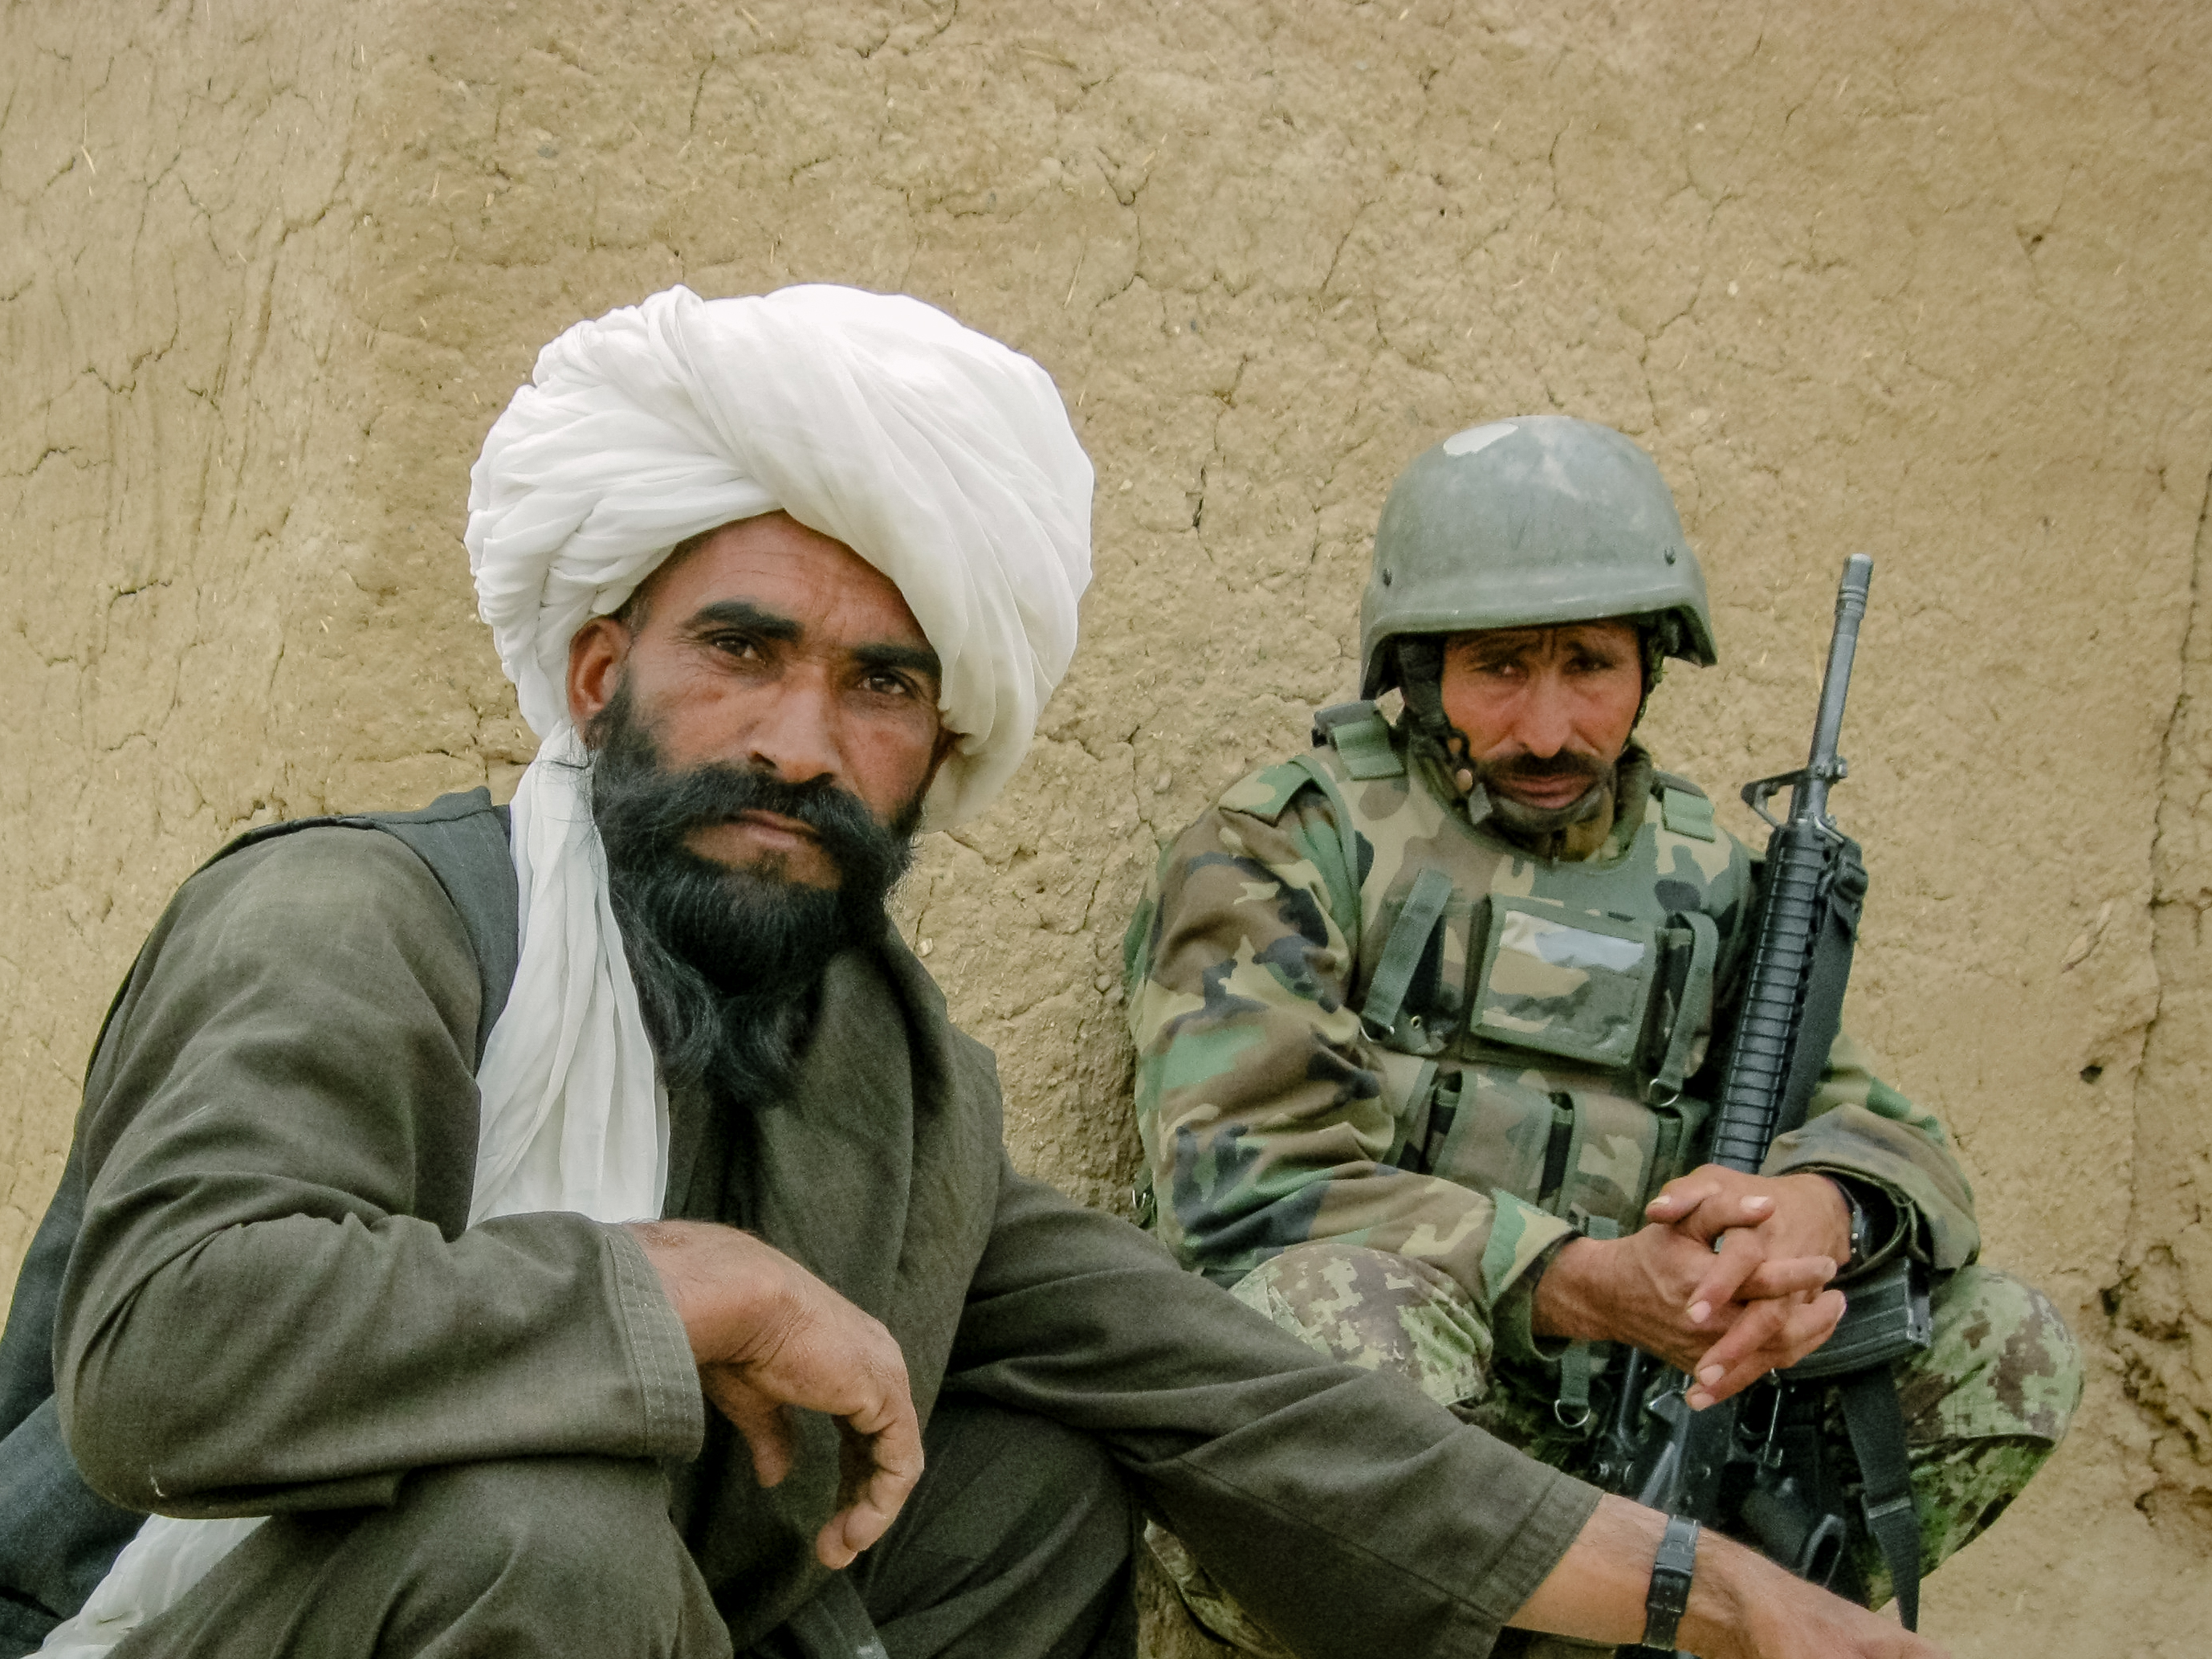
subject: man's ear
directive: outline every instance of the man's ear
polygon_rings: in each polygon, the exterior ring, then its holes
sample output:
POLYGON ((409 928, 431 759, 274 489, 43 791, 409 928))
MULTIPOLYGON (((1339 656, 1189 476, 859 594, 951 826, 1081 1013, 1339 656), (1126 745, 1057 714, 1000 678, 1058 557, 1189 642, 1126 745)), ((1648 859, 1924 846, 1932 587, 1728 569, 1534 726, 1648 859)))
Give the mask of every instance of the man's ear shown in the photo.
POLYGON ((580 730, 587 729, 592 719, 606 707, 619 688, 633 638, 627 626, 611 615, 589 619, 570 640, 566 684, 570 718, 580 730))
POLYGON ((941 766, 951 753, 961 734, 941 725, 933 749, 929 764, 920 787, 915 793, 914 799, 917 804, 932 786, 941 766))

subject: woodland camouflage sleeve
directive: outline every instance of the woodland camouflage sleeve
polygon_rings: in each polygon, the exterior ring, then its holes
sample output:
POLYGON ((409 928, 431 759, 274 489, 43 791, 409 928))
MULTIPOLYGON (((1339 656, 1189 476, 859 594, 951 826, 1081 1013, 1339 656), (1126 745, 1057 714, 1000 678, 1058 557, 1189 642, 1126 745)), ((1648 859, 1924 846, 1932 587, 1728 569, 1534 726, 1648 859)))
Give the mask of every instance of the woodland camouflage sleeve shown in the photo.
POLYGON ((1979 1240, 1970 1183, 1953 1153, 1942 1122, 1875 1075, 1868 1052, 1846 1032, 1838 1034, 1803 1127, 1776 1141, 1764 1168, 1770 1176, 1811 1170, 1869 1182, 1886 1193, 1909 1224, 1904 1247, 1942 1273, 1954 1271, 1978 1256, 1979 1240))
POLYGON ((1158 1209, 1154 1229, 1183 1263, 1227 1286, 1284 1249, 1321 1237, 1424 1258, 1454 1279, 1478 1308, 1487 1311, 1567 1225, 1530 1206, 1397 1168, 1402 1133, 1385 1079, 1346 1000, 1346 904, 1356 902, 1356 875, 1345 871, 1339 830, 1319 790, 1297 790, 1298 770, 1273 767, 1247 779, 1194 823, 1165 853, 1124 941, 1131 1030, 1137 1049, 1136 1107, 1158 1209))

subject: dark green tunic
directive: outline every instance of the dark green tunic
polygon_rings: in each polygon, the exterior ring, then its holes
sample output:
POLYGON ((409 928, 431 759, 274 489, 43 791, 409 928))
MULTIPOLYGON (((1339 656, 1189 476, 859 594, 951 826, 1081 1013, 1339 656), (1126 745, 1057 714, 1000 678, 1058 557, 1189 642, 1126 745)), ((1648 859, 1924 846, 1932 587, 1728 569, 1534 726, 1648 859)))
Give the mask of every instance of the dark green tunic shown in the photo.
MULTIPOLYGON (((388 836, 313 830, 234 854, 186 883, 149 940, 91 1070, 80 1132, 90 1179, 88 1212, 64 1290, 56 1344, 58 1399, 72 1449, 93 1486, 118 1504, 182 1516, 259 1513, 386 1504, 410 1468, 556 1453, 661 1460, 677 1469, 678 1521, 740 1649, 819 1586, 810 1541, 834 1504, 836 1434, 825 1419, 805 1418, 799 1468, 775 1491, 760 1490, 735 1437, 704 1409, 683 1329, 628 1232, 565 1212, 506 1217, 465 1231, 477 1126, 472 1059, 480 988, 461 921, 422 862, 388 836)), ((942 1389, 964 1389, 1099 1436, 1152 1501, 1245 1605, 1309 1653, 1479 1654, 1554 1564, 1595 1504, 1591 1489, 1527 1459, 1390 1380, 1328 1363, 1175 1265, 1141 1232, 1015 1175, 1005 1160, 992 1057, 949 1024, 936 986, 896 939, 833 963, 793 1098, 738 1114, 672 1101, 667 1213, 748 1226, 883 1321, 900 1341, 925 1418, 942 1389)))

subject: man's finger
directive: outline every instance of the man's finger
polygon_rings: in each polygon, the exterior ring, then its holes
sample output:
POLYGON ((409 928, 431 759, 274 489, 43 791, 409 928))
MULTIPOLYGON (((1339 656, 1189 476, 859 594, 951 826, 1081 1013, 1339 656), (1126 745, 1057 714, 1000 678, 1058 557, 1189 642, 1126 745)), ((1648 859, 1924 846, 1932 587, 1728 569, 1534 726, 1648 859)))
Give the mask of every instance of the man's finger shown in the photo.
POLYGON ((1788 1347, 1777 1366, 1778 1370, 1792 1365, 1819 1347, 1833 1334, 1847 1306, 1847 1299, 1840 1291, 1832 1291, 1814 1298, 1790 1319, 1785 1334, 1788 1347))
POLYGON ((1758 1225, 1773 1215, 1775 1200, 1771 1194, 1759 1192, 1753 1178, 1708 1164, 1668 1183, 1645 1208, 1648 1219, 1685 1227, 1708 1240, 1729 1228, 1758 1225))
POLYGON ((777 1486, 788 1474, 794 1461, 789 1424, 782 1405, 748 1385, 740 1375, 726 1366, 702 1367, 702 1379, 712 1401, 745 1439, 759 1484, 765 1488, 777 1486))
POLYGON ((1693 1323, 1702 1324, 1693 1311, 1701 1302, 1716 1308, 1731 1300, 1745 1303, 1817 1292, 1832 1279, 1838 1267, 1832 1258, 1822 1255, 1765 1261, 1747 1250, 1750 1269, 1743 1271, 1743 1257, 1716 1256, 1714 1266, 1692 1291, 1689 1299, 1693 1323))
POLYGON ((1785 1368, 1814 1349, 1831 1334, 1844 1310, 1844 1298, 1841 1291, 1830 1290, 1806 1303, 1778 1298, 1754 1304, 1724 1336, 1696 1363, 1686 1402, 1696 1411, 1731 1396, 1773 1370, 1785 1368))
POLYGON ((1758 1364, 1753 1357, 1761 1353, 1782 1322, 1778 1304, 1765 1302, 1752 1305, 1717 1343, 1697 1361, 1692 1371, 1692 1386, 1685 1399, 1692 1410, 1702 1410, 1741 1389, 1771 1366, 1758 1364))
POLYGON ((908 1401, 904 1412, 891 1410, 882 1431, 871 1434, 859 1429, 852 1419, 840 1423, 849 1459, 865 1467, 865 1474, 851 1499, 823 1527, 817 1540, 817 1556, 831 1569, 842 1569, 884 1534, 920 1478, 924 1462, 917 1421, 908 1401))
POLYGON ((1650 1219, 1666 1222, 1677 1222, 1719 1192, 1718 1183, 1709 1177, 1694 1174, 1671 1182, 1647 1205, 1645 1213, 1650 1219))
POLYGON ((1724 1236, 1710 1267, 1686 1301, 1689 1322, 1700 1328, 1708 1324, 1716 1312, 1734 1302, 1750 1299, 1741 1295, 1741 1288, 1762 1263, 1763 1258, 1758 1241, 1745 1232, 1732 1232, 1724 1236))

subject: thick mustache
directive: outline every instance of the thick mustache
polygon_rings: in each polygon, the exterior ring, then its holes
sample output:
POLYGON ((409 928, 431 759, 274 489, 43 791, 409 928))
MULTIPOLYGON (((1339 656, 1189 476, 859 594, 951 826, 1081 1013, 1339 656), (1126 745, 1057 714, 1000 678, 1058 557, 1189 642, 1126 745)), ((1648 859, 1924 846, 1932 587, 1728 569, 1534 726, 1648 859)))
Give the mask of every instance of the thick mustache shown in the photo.
POLYGON ((711 763, 665 777, 656 786, 651 816, 657 839, 676 841, 695 830, 733 820, 750 813, 769 813, 805 826, 833 856, 883 830, 859 799, 823 779, 795 785, 767 773, 711 763))
POLYGON ((1521 756, 1489 766, 1492 775, 1502 778, 1542 779, 1578 776, 1595 782, 1602 774, 1602 769, 1594 758, 1564 750, 1551 757, 1521 756))

